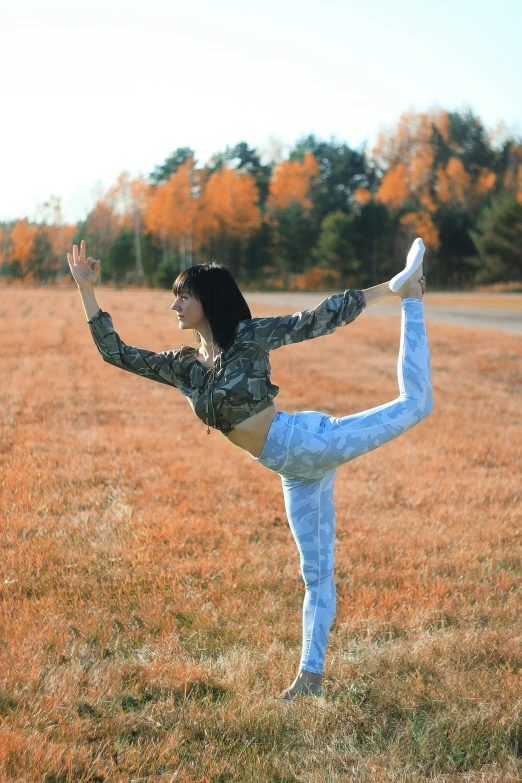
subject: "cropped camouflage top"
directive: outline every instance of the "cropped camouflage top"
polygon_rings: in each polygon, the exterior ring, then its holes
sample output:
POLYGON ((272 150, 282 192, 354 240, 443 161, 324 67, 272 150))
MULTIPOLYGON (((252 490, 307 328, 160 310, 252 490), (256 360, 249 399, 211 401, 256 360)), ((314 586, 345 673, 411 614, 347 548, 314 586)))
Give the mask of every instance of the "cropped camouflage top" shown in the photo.
POLYGON ((157 353, 126 345, 114 330, 111 315, 100 310, 88 323, 95 343, 105 362, 135 374, 178 388, 187 398, 195 414, 210 427, 217 429, 226 435, 238 424, 270 406, 280 388, 270 382, 269 350, 333 333, 338 327, 352 322, 362 311, 366 305, 363 292, 358 290, 348 290, 341 294, 336 294, 323 300, 315 309, 307 310, 290 315, 242 320, 238 324, 233 343, 218 355, 212 368, 205 367, 196 357, 197 349, 184 345, 179 349, 157 353))

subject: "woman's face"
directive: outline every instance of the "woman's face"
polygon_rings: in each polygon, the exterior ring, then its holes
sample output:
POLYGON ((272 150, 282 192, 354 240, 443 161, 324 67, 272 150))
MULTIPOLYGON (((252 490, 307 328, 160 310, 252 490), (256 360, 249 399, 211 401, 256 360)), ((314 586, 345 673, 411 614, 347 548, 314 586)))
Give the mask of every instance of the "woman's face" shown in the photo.
POLYGON ((198 299, 183 291, 176 296, 175 300, 170 308, 177 312, 179 329, 194 329, 201 332, 202 329, 207 323, 202 306, 198 299))

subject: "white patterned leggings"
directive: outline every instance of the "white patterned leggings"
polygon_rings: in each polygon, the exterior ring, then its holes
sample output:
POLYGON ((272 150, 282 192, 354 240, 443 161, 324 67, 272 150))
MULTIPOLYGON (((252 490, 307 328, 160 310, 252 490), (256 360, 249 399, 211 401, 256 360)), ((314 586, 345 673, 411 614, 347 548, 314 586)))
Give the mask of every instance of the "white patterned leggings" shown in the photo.
POLYGON ((430 358, 421 299, 409 298, 402 301, 402 322, 398 369, 399 396, 393 401, 360 413, 338 418, 314 411, 292 413, 278 412, 272 422, 263 451, 256 460, 281 476, 286 510, 289 524, 300 554, 301 570, 305 585, 303 613, 301 668, 322 675, 328 635, 335 615, 336 593, 334 578, 335 513, 334 502, 334 480, 337 467, 388 442, 413 427, 431 412, 433 405, 430 375, 430 358))

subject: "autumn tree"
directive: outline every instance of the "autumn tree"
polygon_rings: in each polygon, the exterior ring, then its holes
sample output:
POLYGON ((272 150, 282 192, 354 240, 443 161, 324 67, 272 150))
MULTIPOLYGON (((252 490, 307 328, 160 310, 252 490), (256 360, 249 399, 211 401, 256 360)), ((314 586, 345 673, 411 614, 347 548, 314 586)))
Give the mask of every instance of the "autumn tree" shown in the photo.
POLYGON ((396 210, 403 208, 409 213, 422 211, 430 214, 436 211, 437 206, 433 198, 433 173, 435 157, 435 151, 432 140, 434 134, 441 139, 446 139, 448 132, 448 117, 446 112, 439 111, 432 113, 404 113, 400 118, 395 128, 389 133, 381 132, 372 153, 374 161, 383 171, 382 179, 375 195, 376 200, 396 210))
POLYGON ((162 274, 174 274, 193 264, 193 254, 201 240, 199 213, 201 206, 200 172, 196 171, 194 158, 188 157, 167 179, 149 190, 146 199, 146 207, 143 214, 143 222, 146 230, 157 235, 163 248, 162 274))
MULTIPOLYGON (((219 152, 212 156, 208 163, 205 175, 206 179, 219 169, 225 166, 240 172, 249 174, 254 177, 258 193, 258 205, 261 211, 265 208, 268 195, 273 163, 262 163, 260 153, 242 140, 232 147, 227 146, 224 152, 219 152)), ((243 275, 250 280, 258 278, 263 267, 271 264, 273 249, 273 230, 269 223, 262 221, 257 230, 253 231, 243 245, 241 266, 243 275)))
POLYGON ((34 224, 29 223, 28 219, 16 220, 11 231, 11 240, 10 261, 16 265, 20 275, 23 279, 31 280, 33 275, 29 263, 34 240, 38 227, 34 224))
POLYGON ((403 114, 394 130, 389 134, 381 133, 373 153, 375 161, 382 167, 383 177, 374 198, 385 205, 394 213, 398 220, 396 249, 401 255, 406 250, 409 239, 421 233, 429 249, 428 262, 439 284, 467 283, 474 274, 473 247, 469 232, 481 209, 488 203, 498 180, 498 171, 502 154, 497 154, 492 149, 480 120, 469 113, 463 115, 438 110, 433 112, 403 114))
POLYGON ((201 204, 197 219, 197 229, 201 234, 203 243, 210 255, 226 262, 233 273, 239 276, 244 266, 247 242, 259 227, 261 222, 261 213, 258 203, 259 195, 253 175, 223 166, 212 173, 204 187, 201 204))
POLYGON ((225 166, 232 168, 239 172, 251 174, 254 177, 259 196, 259 207, 263 207, 268 196, 270 180, 272 171, 272 166, 267 164, 262 164, 259 154, 254 148, 250 148, 246 142, 242 141, 232 147, 227 146, 224 152, 217 153, 212 156, 207 166, 209 175, 225 166))
POLYGON ((295 202, 301 205, 304 209, 311 210, 313 206, 310 196, 311 184, 313 178, 318 176, 319 170, 316 160, 312 153, 306 152, 301 162, 299 159, 284 161, 274 168, 270 182, 267 206, 270 211, 275 213, 286 208, 290 203, 295 202))

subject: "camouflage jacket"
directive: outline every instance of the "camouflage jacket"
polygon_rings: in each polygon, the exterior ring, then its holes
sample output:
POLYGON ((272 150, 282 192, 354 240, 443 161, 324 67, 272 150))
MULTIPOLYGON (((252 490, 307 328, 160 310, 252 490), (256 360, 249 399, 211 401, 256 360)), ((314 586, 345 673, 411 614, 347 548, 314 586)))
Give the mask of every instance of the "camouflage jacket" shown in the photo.
POLYGON ((352 322, 362 311, 366 304, 362 291, 349 289, 342 294, 336 294, 323 300, 316 308, 291 315, 261 318, 239 321, 232 345, 218 355, 212 368, 205 367, 196 357, 197 350, 183 344, 181 348, 158 353, 126 345, 115 331, 110 314, 101 310, 88 322, 95 343, 104 360, 110 364, 133 373, 177 388, 188 400, 195 414, 210 427, 217 429, 226 435, 239 423, 270 406, 280 388, 270 382, 269 350, 333 333, 338 327, 352 322))

